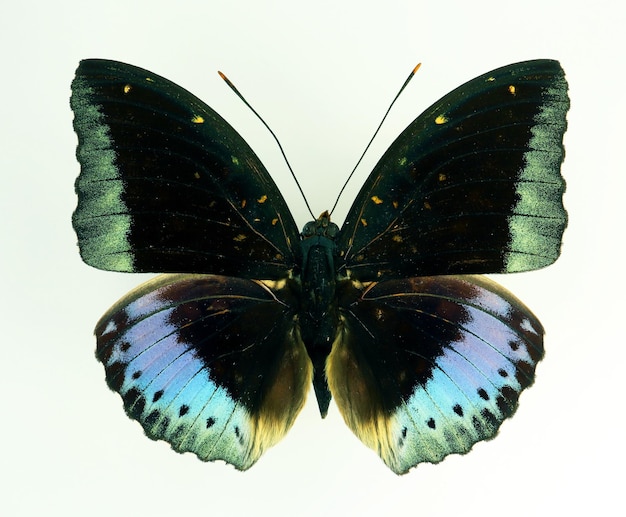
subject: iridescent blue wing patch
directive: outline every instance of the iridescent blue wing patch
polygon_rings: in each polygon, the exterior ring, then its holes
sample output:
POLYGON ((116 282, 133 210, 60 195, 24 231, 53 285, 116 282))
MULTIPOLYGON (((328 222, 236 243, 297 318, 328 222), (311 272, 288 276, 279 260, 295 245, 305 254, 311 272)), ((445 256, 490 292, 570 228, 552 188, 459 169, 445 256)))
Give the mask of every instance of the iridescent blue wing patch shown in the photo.
POLYGON ((459 87, 435 103, 409 125, 382 157, 360 191, 347 217, 337 242, 343 262, 341 268, 362 281, 445 274, 503 273, 537 269, 553 263, 560 253, 561 239, 567 220, 562 200, 565 184, 559 170, 564 156, 563 139, 569 102, 564 74, 557 61, 539 60, 513 64, 482 75, 459 87))
POLYGON ((177 452, 192 452, 203 461, 222 459, 241 470, 249 468, 268 447, 279 441, 292 425, 303 404, 311 382, 311 364, 290 315, 291 309, 262 283, 229 277, 201 275, 162 275, 129 293, 105 314, 96 327, 97 357, 105 367, 107 384, 122 396, 127 414, 140 423, 149 438, 168 441, 177 452))
POLYGON ((469 276, 425 277, 383 282, 364 288, 359 297, 341 308, 343 324, 328 360, 327 372, 330 389, 347 424, 364 443, 376 451, 394 472, 402 474, 421 462, 437 463, 451 453, 467 453, 476 442, 494 437, 501 423, 515 412, 520 393, 533 383, 536 364, 543 356, 543 328, 537 319, 520 301, 500 286, 484 277, 469 276))

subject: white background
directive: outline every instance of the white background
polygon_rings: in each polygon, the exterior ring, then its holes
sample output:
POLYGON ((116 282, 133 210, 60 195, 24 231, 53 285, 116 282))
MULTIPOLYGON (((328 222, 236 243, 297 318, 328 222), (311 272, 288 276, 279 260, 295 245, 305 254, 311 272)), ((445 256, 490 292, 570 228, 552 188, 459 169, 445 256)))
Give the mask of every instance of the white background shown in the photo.
POLYGON ((393 515, 448 516, 618 514, 623 505, 624 429, 623 384, 625 359, 623 294, 624 98, 624 18, 619 2, 481 1, 250 1, 5 1, 0 18, 0 156, 2 228, 2 336, 0 354, 0 515, 178 516, 203 515, 393 515), (417 61, 425 63, 396 107, 335 214, 339 223, 371 167, 396 135, 429 104, 461 83, 498 66, 529 58, 559 58, 567 73, 572 103, 563 172, 568 182, 566 202, 570 217, 561 259, 543 271, 497 278, 533 309, 546 328, 546 357, 538 369, 536 384, 522 396, 520 409, 492 442, 478 444, 468 456, 451 456, 438 466, 424 465, 398 478, 347 429, 333 404, 327 420, 320 420, 312 397, 290 434, 245 474, 221 463, 206 464, 144 437, 140 425, 125 418, 120 399, 106 388, 102 366, 94 358, 93 326, 103 311, 145 277, 102 272, 81 263, 70 221, 76 201, 72 185, 78 173, 69 104, 70 84, 79 59, 89 57, 113 58, 145 67, 191 90, 224 116, 257 151, 287 199, 300 226, 309 218, 270 136, 214 72, 225 71, 279 135, 316 214, 329 207, 395 92, 417 61))

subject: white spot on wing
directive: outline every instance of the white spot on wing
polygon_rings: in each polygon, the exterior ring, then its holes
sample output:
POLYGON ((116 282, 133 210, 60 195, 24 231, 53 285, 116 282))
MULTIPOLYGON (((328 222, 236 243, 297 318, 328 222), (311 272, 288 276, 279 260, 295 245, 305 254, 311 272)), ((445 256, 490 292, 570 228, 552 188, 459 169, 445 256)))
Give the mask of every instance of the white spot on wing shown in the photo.
POLYGON ((113 320, 112 319, 108 321, 106 326, 102 333, 103 336, 113 332, 117 332, 117 326, 113 320))
POLYGON ((535 335, 539 335, 536 328, 532 325, 531 321, 527 318, 523 318, 520 323, 520 325, 521 329, 531 333, 535 335))

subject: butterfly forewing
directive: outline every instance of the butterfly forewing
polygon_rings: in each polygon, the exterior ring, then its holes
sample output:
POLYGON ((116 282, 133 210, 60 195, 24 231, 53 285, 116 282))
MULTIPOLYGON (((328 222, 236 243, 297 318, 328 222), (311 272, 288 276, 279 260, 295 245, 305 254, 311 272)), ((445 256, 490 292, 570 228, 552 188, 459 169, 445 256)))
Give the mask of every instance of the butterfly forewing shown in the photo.
POLYGON ((77 155, 82 167, 76 185, 79 201, 73 220, 83 259, 97 268, 117 271, 215 273, 251 278, 278 278, 299 263, 299 234, 285 201, 259 159, 239 134, 213 110, 186 90, 151 72, 122 63, 102 60, 86 60, 81 62, 72 85, 71 105, 75 115, 74 126, 79 138, 77 155))
POLYGON ((283 437, 301 409, 311 382, 311 363, 295 328, 290 308, 262 284, 249 280, 209 275, 161 275, 128 294, 106 313, 96 327, 97 357, 104 364, 108 385, 121 395, 128 415, 140 422, 149 438, 167 440, 178 452, 192 452, 204 461, 222 459, 243 470, 251 466, 267 448, 283 437))
POLYGON ((412 122, 385 153, 362 188, 347 217, 338 240, 338 246, 344 262, 341 267, 360 280, 445 274, 510 272, 536 269, 552 263, 559 255, 562 234, 566 225, 566 215, 562 202, 565 184, 559 170, 564 154, 562 142, 569 103, 563 71, 557 61, 540 60, 508 65, 472 80, 448 94, 412 122))
POLYGON ((536 364, 543 356, 543 328, 535 316, 518 300, 503 288, 483 277, 465 276, 447 276, 394 280, 374 284, 353 301, 345 300, 342 312, 343 326, 329 358, 327 371, 330 388, 346 423, 364 443, 376 450, 392 470, 401 474, 421 462, 437 463, 450 453, 467 453, 476 442, 494 437, 502 421, 514 413, 520 392, 533 383, 536 364))

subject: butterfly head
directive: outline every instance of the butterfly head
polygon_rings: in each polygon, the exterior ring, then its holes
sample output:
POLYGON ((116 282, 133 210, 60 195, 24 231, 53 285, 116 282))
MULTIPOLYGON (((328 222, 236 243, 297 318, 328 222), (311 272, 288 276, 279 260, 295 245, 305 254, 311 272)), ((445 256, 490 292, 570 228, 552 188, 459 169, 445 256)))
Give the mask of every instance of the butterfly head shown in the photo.
POLYGON ((334 240, 339 232, 339 227, 330 220, 330 214, 328 211, 324 211, 316 220, 306 223, 302 231, 302 238, 305 239, 316 236, 322 236, 334 240))

